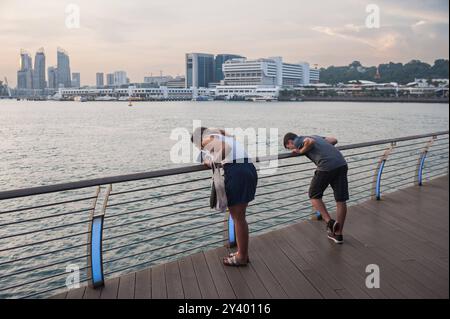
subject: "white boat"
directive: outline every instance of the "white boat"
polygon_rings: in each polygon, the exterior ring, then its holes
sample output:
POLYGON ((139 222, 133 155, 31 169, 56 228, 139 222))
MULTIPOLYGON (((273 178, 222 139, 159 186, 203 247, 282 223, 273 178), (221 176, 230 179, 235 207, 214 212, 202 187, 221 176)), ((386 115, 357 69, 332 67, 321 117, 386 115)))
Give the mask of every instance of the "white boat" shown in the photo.
POLYGON ((49 95, 48 98, 47 96, 48 100, 56 101, 60 101, 62 100, 62 96, 58 93, 57 93, 53 95, 49 95))
POLYGON ((254 102, 268 102, 275 101, 275 98, 267 96, 265 97, 261 97, 262 96, 258 97, 252 97, 250 100, 254 102))
POLYGON ((214 100, 213 97, 207 96, 198 96, 194 98, 193 97, 192 101, 212 101, 214 100))
POLYGON ((74 101, 77 102, 87 102, 88 100, 86 97, 82 96, 76 96, 75 98, 74 96, 74 101))
POLYGON ((95 98, 95 101, 117 101, 117 98, 107 95, 106 96, 102 96, 98 97, 95 98))

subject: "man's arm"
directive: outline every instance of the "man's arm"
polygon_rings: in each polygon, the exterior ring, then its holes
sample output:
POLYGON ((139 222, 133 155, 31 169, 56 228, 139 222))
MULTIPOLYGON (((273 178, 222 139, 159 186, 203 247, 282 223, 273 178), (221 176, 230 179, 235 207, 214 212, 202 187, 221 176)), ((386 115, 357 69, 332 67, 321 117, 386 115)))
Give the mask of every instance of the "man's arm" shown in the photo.
POLYGON ((313 138, 309 137, 308 137, 304 139, 302 147, 297 150, 295 150, 295 154, 296 153, 303 155, 305 154, 312 149, 315 143, 315 141, 313 138))
POLYGON ((325 137, 325 140, 329 143, 333 145, 335 145, 339 142, 338 141, 335 137, 325 137))

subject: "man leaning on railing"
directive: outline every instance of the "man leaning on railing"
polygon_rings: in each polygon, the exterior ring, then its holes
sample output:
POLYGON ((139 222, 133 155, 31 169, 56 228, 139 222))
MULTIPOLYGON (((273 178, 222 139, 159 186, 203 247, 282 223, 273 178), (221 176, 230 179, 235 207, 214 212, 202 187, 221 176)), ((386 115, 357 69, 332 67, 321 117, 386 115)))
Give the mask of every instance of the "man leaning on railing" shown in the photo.
POLYGON ((284 138, 284 147, 298 154, 304 155, 317 165, 317 169, 310 184, 309 195, 313 207, 320 213, 327 225, 328 238, 338 244, 343 244, 343 228, 347 211, 347 205, 346 203, 349 199, 348 183, 347 176, 348 168, 347 163, 343 155, 335 146, 338 142, 336 138, 332 137, 310 136, 299 136, 293 133, 287 133, 284 138), (324 192, 330 185, 334 192, 337 210, 337 221, 333 220, 330 216, 322 199, 324 192))

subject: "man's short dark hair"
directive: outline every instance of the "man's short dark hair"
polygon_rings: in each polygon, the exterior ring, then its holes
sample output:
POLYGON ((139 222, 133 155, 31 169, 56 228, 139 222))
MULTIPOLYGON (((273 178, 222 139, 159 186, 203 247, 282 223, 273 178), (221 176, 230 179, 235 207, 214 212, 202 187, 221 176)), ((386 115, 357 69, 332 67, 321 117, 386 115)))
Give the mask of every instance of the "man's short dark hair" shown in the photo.
POLYGON ((283 141, 285 149, 287 145, 290 140, 294 141, 298 136, 295 134, 291 132, 285 135, 283 141))

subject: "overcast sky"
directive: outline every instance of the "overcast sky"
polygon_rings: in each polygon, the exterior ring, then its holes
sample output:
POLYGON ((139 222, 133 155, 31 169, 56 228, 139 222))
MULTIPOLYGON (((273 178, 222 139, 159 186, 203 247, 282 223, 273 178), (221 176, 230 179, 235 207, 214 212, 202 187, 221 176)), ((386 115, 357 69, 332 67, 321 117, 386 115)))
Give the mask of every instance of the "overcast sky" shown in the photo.
POLYGON ((173 75, 184 74, 184 52, 225 53, 236 53, 252 58, 274 56, 283 56, 287 62, 307 61, 320 66, 346 65, 357 59, 365 65, 374 65, 388 61, 407 62, 412 59, 419 59, 431 63, 438 58, 448 58, 449 54, 449 4, 448 0, 318 0, 311 1, 289 0, 270 1, 266 0, 127 0, 0 0, 0 78, 6 75, 11 85, 15 85, 20 49, 25 49, 34 55, 37 49, 44 46, 47 57, 47 66, 56 64, 56 49, 59 45, 70 53, 72 71, 81 72, 82 84, 94 84, 96 71, 109 72, 116 70, 126 70, 132 81, 142 81, 145 75, 164 73, 173 75), (367 4, 375 3, 381 8, 381 28, 369 30, 365 25, 367 4), (66 16, 66 6, 72 3, 80 7, 80 29, 68 29, 65 24, 66 16))

